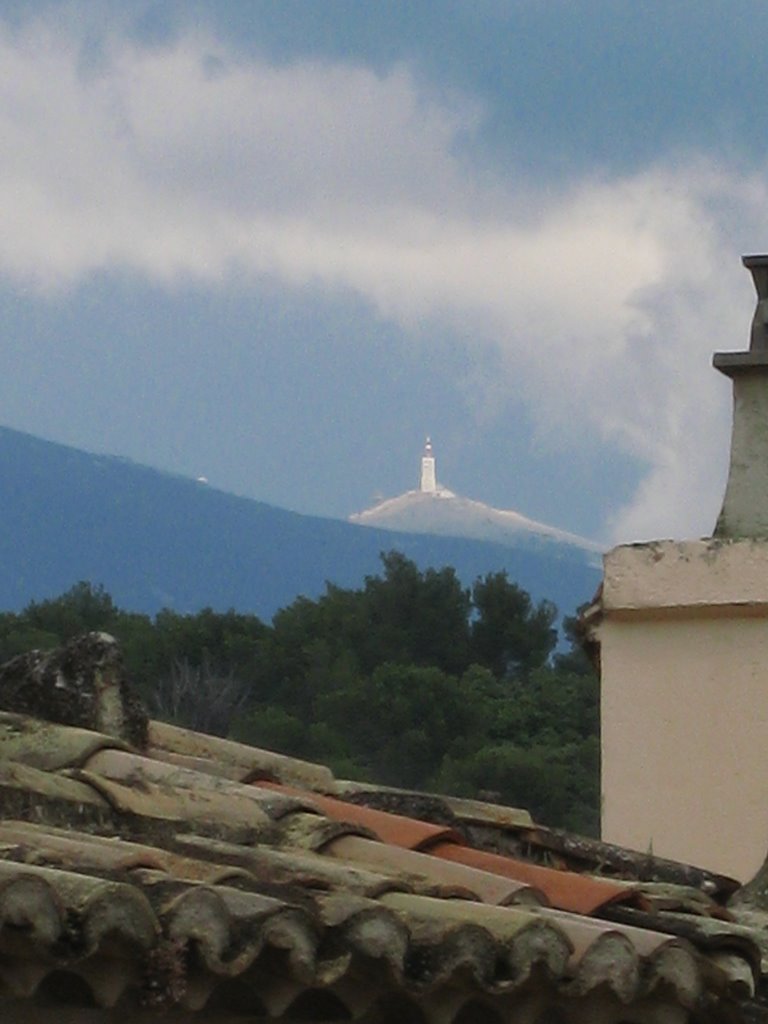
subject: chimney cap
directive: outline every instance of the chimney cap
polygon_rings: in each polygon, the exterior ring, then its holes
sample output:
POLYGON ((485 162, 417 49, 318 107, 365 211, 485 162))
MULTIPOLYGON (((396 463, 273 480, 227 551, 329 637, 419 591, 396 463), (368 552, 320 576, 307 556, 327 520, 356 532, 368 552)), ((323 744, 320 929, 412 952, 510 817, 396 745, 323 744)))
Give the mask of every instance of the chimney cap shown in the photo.
POLYGON ((714 367, 733 380, 733 419, 729 473, 722 509, 715 528, 715 536, 732 539, 750 537, 768 539, 768 437, 765 427, 768 417, 768 255, 756 254, 742 256, 742 263, 752 276, 757 300, 751 325, 749 350, 739 352, 719 352, 714 355, 714 367))
POLYGON ((757 296, 757 303, 751 326, 749 350, 739 352, 717 352, 713 358, 713 367, 731 378, 748 374, 764 376, 768 370, 768 254, 750 254, 742 256, 742 265, 751 272, 757 296))
POLYGON ((768 254, 751 254, 742 256, 742 264, 748 269, 763 267, 768 267, 768 254))

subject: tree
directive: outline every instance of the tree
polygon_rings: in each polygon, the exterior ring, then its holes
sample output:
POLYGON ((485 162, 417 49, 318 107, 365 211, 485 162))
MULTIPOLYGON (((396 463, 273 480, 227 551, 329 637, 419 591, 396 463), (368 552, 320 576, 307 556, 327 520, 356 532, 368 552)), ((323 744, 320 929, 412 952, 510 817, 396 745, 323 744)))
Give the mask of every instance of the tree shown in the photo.
POLYGON ((578 615, 570 617, 564 617, 562 625, 564 634, 570 645, 568 652, 556 654, 554 661, 556 668, 583 676, 595 677, 595 667, 585 647, 587 639, 578 615))
POLYGON ((387 784, 423 787, 439 766, 445 751, 455 739, 470 731, 471 710, 455 678, 447 675, 437 668, 428 668, 412 665, 386 664, 379 666, 369 678, 359 678, 350 685, 325 696, 317 702, 318 717, 344 738, 348 751, 365 776, 387 784))
POLYGON ((599 742, 593 737, 579 743, 562 746, 537 745, 525 747, 508 742, 485 747, 472 755, 458 759, 447 756, 435 784, 440 791, 473 797, 480 796, 503 804, 528 810, 536 821, 590 835, 597 835, 599 830, 599 742))
POLYGON ((436 667, 447 673, 461 673, 470 663, 468 620, 470 612, 469 592, 464 588, 452 568, 419 570, 415 563, 396 550, 381 554, 384 577, 366 577, 363 599, 369 633, 361 660, 363 671, 372 671, 376 666, 388 662, 436 667))
POLYGON ((506 570, 478 578, 472 589, 472 602, 475 613, 471 626, 471 648, 473 660, 489 668, 499 680, 506 680, 528 676, 532 670, 545 664, 553 651, 557 640, 557 633, 554 624, 557 614, 556 606, 545 600, 534 606, 528 593, 509 581, 506 570))
POLYGON ((329 584, 318 600, 301 597, 275 615, 271 627, 251 615, 207 609, 190 616, 166 609, 153 618, 119 610, 103 588, 82 582, 57 598, 29 605, 23 612, 0 614, 0 656, 7 658, 34 647, 54 647, 79 632, 105 628, 121 641, 127 668, 154 716, 194 729, 225 735, 329 765, 340 776, 412 788, 486 797, 526 807, 543 823, 589 832, 597 831, 599 776, 599 684, 578 646, 574 623, 565 624, 571 651, 555 653, 555 606, 545 601, 536 604, 501 571, 478 579, 469 593, 451 568, 423 570, 397 551, 382 555, 382 572, 354 591, 329 584))
POLYGON ((101 585, 95 585, 82 580, 57 598, 29 604, 23 614, 29 626, 56 636, 62 642, 78 634, 93 631, 111 631, 120 613, 114 604, 112 598, 101 585))
POLYGON ((148 709, 151 716, 198 731, 220 736, 228 735, 237 716, 243 712, 247 701, 247 691, 243 683, 232 675, 223 676, 212 670, 209 665, 194 666, 185 660, 177 660, 172 666, 169 674, 158 680, 148 699, 148 709))
POLYGON ((461 673, 469 665, 469 596, 452 569, 420 571, 415 563, 396 551, 382 555, 383 575, 367 577, 362 590, 347 590, 328 584, 324 595, 315 601, 302 597, 274 616, 272 634, 265 642, 255 684, 259 700, 281 700, 294 713, 307 713, 314 696, 336 688, 341 665, 348 672, 367 677, 385 663, 434 667, 449 673, 461 673))

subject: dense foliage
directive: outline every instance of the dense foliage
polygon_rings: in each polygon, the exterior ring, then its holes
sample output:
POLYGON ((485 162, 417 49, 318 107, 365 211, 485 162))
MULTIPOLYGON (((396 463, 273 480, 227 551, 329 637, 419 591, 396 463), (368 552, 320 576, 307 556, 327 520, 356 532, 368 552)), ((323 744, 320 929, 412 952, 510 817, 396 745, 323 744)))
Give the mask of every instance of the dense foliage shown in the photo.
POLYGON ((104 589, 82 582, 58 598, 30 604, 23 612, 0 614, 0 661, 35 647, 51 647, 78 633, 96 629, 111 632, 122 642, 127 667, 155 716, 329 764, 339 776, 495 800, 529 808, 537 820, 588 833, 596 832, 598 819, 598 684, 578 647, 557 654, 556 609, 548 602, 535 603, 502 572, 485 575, 467 591, 451 568, 422 570, 400 553, 382 555, 382 575, 367 577, 362 589, 348 590, 329 585, 318 601, 300 597, 266 624, 252 615, 204 610, 191 616, 165 610, 152 617, 119 610, 104 589))

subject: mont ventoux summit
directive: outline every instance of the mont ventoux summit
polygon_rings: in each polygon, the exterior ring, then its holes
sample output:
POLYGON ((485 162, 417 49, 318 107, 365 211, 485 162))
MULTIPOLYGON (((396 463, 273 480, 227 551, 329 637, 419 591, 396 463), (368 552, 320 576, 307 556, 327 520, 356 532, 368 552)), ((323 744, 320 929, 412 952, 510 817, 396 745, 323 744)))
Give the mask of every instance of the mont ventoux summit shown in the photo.
POLYGON ((515 546, 552 545, 593 554, 593 561, 602 549, 599 545, 587 539, 532 520, 515 511, 496 509, 477 501, 456 494, 437 481, 435 453, 428 436, 421 461, 420 487, 397 497, 383 501, 367 511, 350 516, 350 521, 364 525, 415 533, 459 536, 515 546))
POLYGON ((431 443, 421 459, 421 488, 383 502, 346 522, 295 513, 218 490, 205 483, 136 464, 123 458, 93 454, 0 427, 0 506, 4 528, 0 533, 0 610, 19 610, 30 602, 58 596, 81 580, 105 587, 120 608, 152 614, 165 607, 184 613, 207 608, 257 614, 266 621, 300 595, 315 599, 329 584, 355 589, 382 570, 380 554, 396 548, 423 569, 452 566, 466 586, 487 573, 504 571, 537 601, 547 597, 566 615, 591 598, 600 579, 598 545, 579 537, 530 520, 516 512, 497 510, 453 493, 438 483, 431 443))

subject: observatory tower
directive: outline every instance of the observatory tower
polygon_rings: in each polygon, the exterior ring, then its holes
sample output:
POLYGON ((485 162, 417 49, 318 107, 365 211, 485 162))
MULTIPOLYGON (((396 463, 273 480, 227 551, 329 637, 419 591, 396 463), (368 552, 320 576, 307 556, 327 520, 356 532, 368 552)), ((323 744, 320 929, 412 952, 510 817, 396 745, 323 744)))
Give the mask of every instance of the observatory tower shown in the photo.
POLYGON ((435 459, 430 438, 427 436, 421 463, 421 470, 420 489, 422 493, 435 493, 437 489, 435 459))

